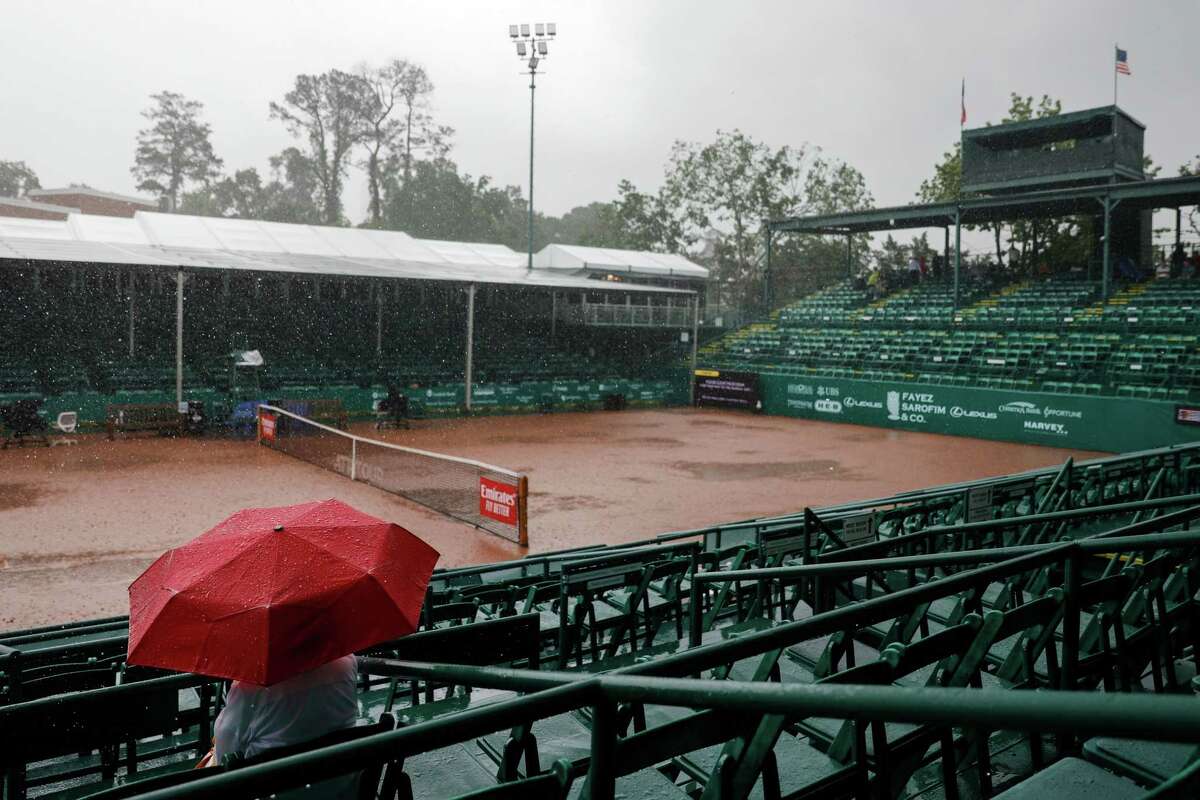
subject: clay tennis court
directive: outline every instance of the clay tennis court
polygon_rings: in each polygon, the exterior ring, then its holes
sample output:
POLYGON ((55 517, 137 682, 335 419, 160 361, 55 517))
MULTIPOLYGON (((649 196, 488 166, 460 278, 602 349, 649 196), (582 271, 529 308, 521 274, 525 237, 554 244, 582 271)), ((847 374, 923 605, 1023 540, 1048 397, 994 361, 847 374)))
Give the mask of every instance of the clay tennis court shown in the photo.
MULTIPOLYGON (((1066 457, 1095 458, 1095 453, 729 412, 680 409, 610 413, 575 413, 414 422, 414 430, 375 432, 370 425, 356 426, 354 432, 416 447, 480 460, 529 473, 530 552, 643 538, 659 533, 857 499, 1061 463, 1066 457)), ((411 529, 442 552, 441 567, 522 557, 526 551, 495 536, 451 520, 401 498, 243 440, 132 438, 109 442, 101 436, 83 436, 77 446, 0 451, 0 629, 127 613, 126 586, 160 553, 199 534, 241 507, 280 505, 334 497, 411 529)))

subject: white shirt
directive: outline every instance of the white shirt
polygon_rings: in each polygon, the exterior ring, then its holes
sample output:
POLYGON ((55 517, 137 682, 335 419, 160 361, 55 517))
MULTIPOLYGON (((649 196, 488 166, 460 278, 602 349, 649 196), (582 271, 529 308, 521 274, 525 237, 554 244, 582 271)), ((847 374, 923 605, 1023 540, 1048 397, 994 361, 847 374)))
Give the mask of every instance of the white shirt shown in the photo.
POLYGON ((915 258, 911 258, 908 264, 908 272, 919 272, 919 261, 915 258))
POLYGON ((224 706, 215 723, 215 763, 219 764, 227 754, 237 752, 248 758, 270 749, 307 742, 334 731, 354 727, 358 713, 356 690, 357 664, 354 655, 348 655, 309 671, 272 685, 264 687, 237 681, 232 684, 224 706))

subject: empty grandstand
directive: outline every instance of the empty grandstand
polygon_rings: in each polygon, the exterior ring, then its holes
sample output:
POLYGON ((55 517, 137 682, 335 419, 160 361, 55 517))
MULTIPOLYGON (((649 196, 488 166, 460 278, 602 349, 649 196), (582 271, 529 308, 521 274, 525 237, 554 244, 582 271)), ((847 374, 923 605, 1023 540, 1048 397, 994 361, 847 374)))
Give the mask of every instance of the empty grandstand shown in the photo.
POLYGON ((1189 692, 1196 669, 1196 585, 1200 484, 1196 446, 1157 450, 989 479, 671 534, 621 547, 595 547, 434 573, 418 633, 360 653, 359 726, 322 739, 205 770, 190 769, 211 740, 221 681, 126 665, 127 619, 119 617, 0 634, 0 761, 6 797, 184 798, 278 796, 335 776, 357 773, 362 797, 858 797, 1195 797, 1200 712, 1189 692))
MULTIPOLYGON (((1200 177, 1147 180, 1142 172, 1142 125, 1114 106, 963 132, 963 194, 957 201, 768 222, 765 298, 771 304, 772 243, 784 235, 844 236, 909 228, 944 228, 946 246, 937 268, 916 282, 904 276, 873 286, 854 276, 771 312, 769 316, 706 346, 701 353, 701 381, 721 371, 758 376, 759 403, 767 412, 1039 443, 1054 441, 1112 451, 1194 440, 1200 409, 1200 277, 1156 278, 1150 264, 1150 213, 1200 204, 1200 177), (1069 215, 1092 217, 1097 236, 1091 260, 1050 270, 1038 262, 1036 233, 1026 264, 963 268, 961 227, 997 222, 1054 220, 1069 215), (1116 270, 1119 257, 1130 267, 1116 270)), ((1176 243, 1180 240, 1180 216, 1176 214, 1176 243)))
POLYGON ((551 245, 535 256, 535 269, 526 269, 523 257, 504 246, 419 240, 398 232, 344 229, 139 212, 128 220, 72 213, 66 221, 0 220, 0 404, 28 398, 44 402, 43 412, 77 411, 84 424, 102 424, 113 406, 203 402, 210 420, 227 420, 241 401, 316 397, 339 400, 352 417, 367 415, 392 385, 409 395, 413 412, 436 414, 596 405, 613 396, 633 404, 686 403, 687 385, 679 365, 688 357, 698 329, 700 294, 708 271, 678 256, 551 245))

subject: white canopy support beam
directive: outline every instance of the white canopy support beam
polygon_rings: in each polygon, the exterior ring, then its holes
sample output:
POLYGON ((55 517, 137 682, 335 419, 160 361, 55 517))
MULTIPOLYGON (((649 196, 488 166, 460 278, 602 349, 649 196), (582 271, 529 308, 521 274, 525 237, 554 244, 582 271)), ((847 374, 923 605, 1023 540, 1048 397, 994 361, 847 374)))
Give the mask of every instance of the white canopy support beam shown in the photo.
POLYGON ((467 302, 466 338, 465 355, 465 408, 467 412, 471 412, 472 402, 473 360, 474 316, 476 287, 473 283, 468 285, 467 302))
POLYGON ((692 301, 693 309, 693 318, 692 323, 690 367, 691 373, 688 378, 689 392, 689 405, 694 405, 695 372, 697 367, 698 340, 699 318, 699 293, 695 293, 692 301))
POLYGON ((131 360, 135 357, 135 304, 136 282, 136 274, 133 270, 129 270, 129 288, 128 329, 128 355, 131 360))
POLYGON ((183 404, 183 325, 184 303, 184 274, 182 270, 177 270, 176 277, 176 401, 177 409, 183 404))
POLYGON ((376 345, 375 350, 377 359, 381 357, 382 349, 382 321, 383 293, 380 287, 376 287, 375 293, 376 295, 376 345))

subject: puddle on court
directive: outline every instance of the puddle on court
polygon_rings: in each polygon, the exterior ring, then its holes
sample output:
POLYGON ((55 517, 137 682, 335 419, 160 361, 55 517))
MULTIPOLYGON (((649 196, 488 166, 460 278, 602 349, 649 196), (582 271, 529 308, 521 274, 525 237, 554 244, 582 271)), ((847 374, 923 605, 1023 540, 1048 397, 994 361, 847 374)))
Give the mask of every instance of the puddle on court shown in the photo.
POLYGON ((675 462, 669 466, 673 469, 687 473, 694 479, 706 481, 739 481, 778 478, 783 479, 827 477, 842 480, 852 480, 856 478, 853 472, 844 470, 838 461, 830 459, 819 459, 807 461, 731 463, 727 462, 675 462))
POLYGON ((628 437, 615 440, 615 444, 626 444, 652 446, 659 447, 663 446, 670 447, 677 447, 684 446, 684 442, 677 439, 666 437, 628 437))
POLYGON ((611 503, 599 497, 588 495, 560 495, 552 493, 531 491, 529 496, 535 500, 540 510, 544 511, 549 510, 567 512, 585 510, 597 510, 609 507, 611 503))
POLYGON ((31 507, 38 505, 43 497, 50 493, 46 488, 27 483, 0 483, 0 511, 31 507))

